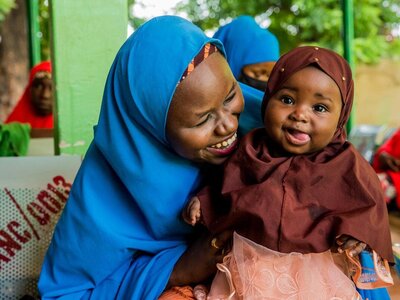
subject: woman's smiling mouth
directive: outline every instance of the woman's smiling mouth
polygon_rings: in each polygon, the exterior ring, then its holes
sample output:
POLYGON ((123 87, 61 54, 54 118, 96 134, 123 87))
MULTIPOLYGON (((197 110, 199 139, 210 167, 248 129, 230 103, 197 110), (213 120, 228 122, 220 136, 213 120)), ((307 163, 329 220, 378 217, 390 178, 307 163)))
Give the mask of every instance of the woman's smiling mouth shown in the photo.
POLYGON ((237 133, 235 133, 229 138, 221 142, 214 145, 209 146, 212 148, 222 149, 227 148, 231 145, 231 144, 235 142, 237 138, 237 133))
POLYGON ((229 138, 223 141, 208 147, 206 148, 212 153, 220 156, 224 156, 228 155, 234 151, 236 147, 237 143, 237 133, 235 133, 229 138))

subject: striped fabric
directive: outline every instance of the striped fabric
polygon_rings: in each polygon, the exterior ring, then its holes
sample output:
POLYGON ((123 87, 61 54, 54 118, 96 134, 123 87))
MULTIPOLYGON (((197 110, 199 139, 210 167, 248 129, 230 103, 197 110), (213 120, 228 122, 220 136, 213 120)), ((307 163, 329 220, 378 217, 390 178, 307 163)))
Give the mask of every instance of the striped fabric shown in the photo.
POLYGON ((180 82, 186 78, 200 63, 213 53, 218 51, 217 47, 215 45, 208 43, 201 50, 193 59, 189 64, 182 76, 179 82, 180 82))

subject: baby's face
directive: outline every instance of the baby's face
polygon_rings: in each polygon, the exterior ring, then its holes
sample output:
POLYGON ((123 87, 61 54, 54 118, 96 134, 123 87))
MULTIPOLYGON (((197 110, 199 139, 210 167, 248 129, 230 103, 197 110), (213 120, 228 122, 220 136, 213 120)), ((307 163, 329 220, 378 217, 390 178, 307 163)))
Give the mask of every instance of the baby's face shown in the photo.
POLYGON ((236 133, 238 126, 238 118, 244 107, 243 95, 224 57, 219 53, 214 53, 194 69, 178 86, 170 106, 168 114, 166 132, 168 140, 173 150, 181 156, 195 162, 217 164, 223 163, 235 150, 237 142, 236 133))
POLYGON ((278 156, 290 154, 309 154, 320 150, 330 143, 336 131, 342 107, 342 103, 340 91, 334 80, 317 68, 311 66, 303 69, 293 74, 271 98, 267 104, 264 119, 266 131, 278 147, 274 149, 273 155, 278 156))

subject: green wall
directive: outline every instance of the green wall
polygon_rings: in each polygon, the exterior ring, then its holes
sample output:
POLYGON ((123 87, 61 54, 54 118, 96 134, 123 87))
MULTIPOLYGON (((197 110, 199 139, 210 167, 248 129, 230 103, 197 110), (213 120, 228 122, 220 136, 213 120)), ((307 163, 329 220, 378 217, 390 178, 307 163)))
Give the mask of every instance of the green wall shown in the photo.
POLYGON ((84 155, 93 137, 93 126, 97 123, 105 81, 112 62, 118 50, 127 37, 127 26, 128 10, 127 0, 50 0, 51 24, 51 46, 56 103, 55 124, 55 154, 79 154, 84 155))

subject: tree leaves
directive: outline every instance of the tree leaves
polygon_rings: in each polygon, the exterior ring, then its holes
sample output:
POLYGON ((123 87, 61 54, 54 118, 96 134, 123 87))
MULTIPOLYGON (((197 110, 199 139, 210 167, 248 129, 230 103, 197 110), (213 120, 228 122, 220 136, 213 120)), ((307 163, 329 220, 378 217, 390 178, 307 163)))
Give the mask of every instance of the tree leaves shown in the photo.
MULTIPOLYGON (((249 0, 245 1, 237 0, 183 0, 176 8, 176 12, 186 12, 190 19, 204 30, 210 30, 215 31, 218 26, 240 15, 246 14, 254 16, 259 23, 270 23, 268 29, 278 36, 282 54, 299 45, 308 44, 315 44, 332 49, 341 53, 343 48, 343 14, 340 0, 249 0)), ((400 31, 400 8, 397 0, 354 0, 354 52, 356 62, 371 63, 377 63, 380 58, 389 56, 394 57, 400 57, 399 37, 394 36, 393 29, 400 31)))
POLYGON ((0 22, 4 20, 5 16, 9 13, 11 9, 15 7, 15 0, 0 0, 0 22))

